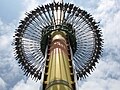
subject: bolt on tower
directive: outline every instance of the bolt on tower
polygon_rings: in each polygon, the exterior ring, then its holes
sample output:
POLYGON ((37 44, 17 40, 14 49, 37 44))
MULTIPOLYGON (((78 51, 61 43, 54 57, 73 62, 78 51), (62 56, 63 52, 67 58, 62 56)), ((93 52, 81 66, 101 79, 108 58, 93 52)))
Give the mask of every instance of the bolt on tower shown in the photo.
POLYGON ((96 23, 92 16, 86 12, 87 11, 81 9, 73 4, 66 3, 60 2, 57 3, 55 2, 52 3, 44 5, 40 6, 39 6, 35 9, 29 13, 26 13, 27 16, 22 21, 21 19, 20 24, 18 27, 15 32, 14 47, 15 45, 15 55, 16 59, 25 73, 25 75, 30 76, 37 81, 37 80, 41 80, 41 77, 43 77, 43 90, 76 90, 76 81, 86 77, 94 68, 96 63, 100 57, 102 49, 102 44, 103 42, 100 28, 98 27, 98 23, 96 23))

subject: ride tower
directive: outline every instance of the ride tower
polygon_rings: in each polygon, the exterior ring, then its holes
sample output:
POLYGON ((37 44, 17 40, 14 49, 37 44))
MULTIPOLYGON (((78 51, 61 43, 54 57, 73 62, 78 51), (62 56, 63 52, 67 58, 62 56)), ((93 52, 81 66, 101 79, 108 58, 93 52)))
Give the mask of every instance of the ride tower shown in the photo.
POLYGON ((22 20, 20 22, 20 26, 19 24, 18 29, 16 29, 14 38, 15 54, 16 59, 25 73, 25 75, 30 76, 37 81, 42 79, 43 83, 43 85, 42 90, 77 90, 77 81, 81 79, 87 77, 94 68, 96 63, 100 57, 102 49, 102 43, 103 43, 101 30, 100 29, 98 23, 96 23, 92 16, 86 12, 87 11, 81 9, 73 4, 65 3, 61 2, 55 2, 48 4, 40 6, 39 6, 35 9, 29 13, 26 13, 27 16, 22 20))

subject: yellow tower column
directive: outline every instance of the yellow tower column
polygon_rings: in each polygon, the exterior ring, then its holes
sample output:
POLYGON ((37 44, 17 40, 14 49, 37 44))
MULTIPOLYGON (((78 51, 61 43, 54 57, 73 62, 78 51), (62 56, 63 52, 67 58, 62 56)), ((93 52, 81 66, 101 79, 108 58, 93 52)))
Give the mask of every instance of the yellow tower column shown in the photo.
POLYGON ((45 90, 73 90, 72 88, 72 84, 75 82, 73 82, 71 77, 73 73, 71 73, 70 69, 71 67, 69 62, 70 60, 68 55, 69 55, 68 49, 67 45, 66 36, 64 32, 56 31, 52 33, 51 36, 51 42, 49 50, 50 53, 48 54, 50 54, 48 58, 49 63, 48 64, 48 70, 46 80, 45 82, 46 84, 45 90))

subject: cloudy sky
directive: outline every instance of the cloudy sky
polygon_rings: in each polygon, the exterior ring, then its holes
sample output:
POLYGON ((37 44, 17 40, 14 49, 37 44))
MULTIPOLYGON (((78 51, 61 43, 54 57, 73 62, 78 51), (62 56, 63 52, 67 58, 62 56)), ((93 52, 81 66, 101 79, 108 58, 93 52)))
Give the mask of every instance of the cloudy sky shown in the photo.
MULTIPOLYGON (((101 22, 100 25, 101 28, 103 33, 104 43, 104 51, 102 56, 99 62, 96 67, 95 71, 87 78, 84 80, 78 82, 78 90, 120 90, 120 0, 64 0, 65 2, 69 2, 73 3, 81 8, 86 10, 93 15, 96 20, 101 22)), ((14 58, 12 42, 15 29, 17 28, 19 24, 19 20, 24 18, 25 17, 24 13, 33 9, 39 5, 40 5, 52 2, 52 0, 0 0, 0 90, 39 90, 39 87, 41 82, 39 80, 37 83, 29 78, 25 76, 24 76, 22 71, 14 58)))

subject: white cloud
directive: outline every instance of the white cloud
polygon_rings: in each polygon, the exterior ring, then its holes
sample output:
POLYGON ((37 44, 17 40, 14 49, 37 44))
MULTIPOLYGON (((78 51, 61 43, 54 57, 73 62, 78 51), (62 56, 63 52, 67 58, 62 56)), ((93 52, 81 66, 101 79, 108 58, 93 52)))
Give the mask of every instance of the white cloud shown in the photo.
POLYGON ((119 19, 120 14, 120 10, 111 17, 108 18, 110 19, 106 20, 106 26, 103 28, 104 32, 104 37, 106 40, 105 44, 108 44, 105 46, 109 47, 113 48, 111 47, 116 48, 120 48, 120 45, 118 44, 120 41, 120 29, 119 31, 120 27, 120 17, 119 19))
POLYGON ((102 10, 107 11, 108 11, 113 8, 115 4, 115 0, 100 0, 99 4, 98 2, 99 6, 97 9, 98 10, 102 12, 104 11, 102 10))
POLYGON ((98 83, 95 82, 97 81, 88 81, 85 83, 84 84, 82 87, 79 87, 79 90, 94 90, 92 89, 97 90, 105 90, 101 87, 104 87, 98 83))
POLYGON ((46 0, 42 1, 36 0, 23 0, 23 3, 24 11, 22 11, 20 16, 20 20, 24 18, 26 16, 25 13, 28 12, 28 13, 32 10, 33 10, 40 5, 48 4, 49 3, 53 1, 51 0, 46 0))
POLYGON ((22 80, 15 85, 11 90, 39 90, 40 84, 40 82, 36 82, 32 80, 31 79, 30 77, 27 81, 26 83, 25 80, 22 80))
POLYGON ((8 90, 8 88, 10 88, 16 84, 16 82, 18 82, 22 77, 23 79, 23 76, 20 69, 19 69, 18 65, 15 60, 13 54, 13 48, 11 44, 12 44, 13 39, 13 35, 15 28, 16 27, 14 22, 7 24, 6 24, 0 20, 0 88, 1 86, 0 90, 8 90), (1 89, 3 85, 4 85, 3 89, 1 89), (2 83, 5 82, 5 85, 2 83), (22 74, 19 74, 20 73, 22 74))
POLYGON ((20 19, 23 19, 25 17, 25 13, 30 11, 34 9, 38 6, 38 1, 36 0, 23 0, 23 3, 24 11, 21 12, 20 19))
POLYGON ((117 83, 120 83, 120 54, 119 56, 120 50, 120 18, 119 19, 120 13, 120 6, 118 4, 120 1, 118 0, 101 0, 97 3, 97 8, 91 9, 92 11, 93 15, 97 21, 101 21, 100 26, 102 30, 103 34, 104 42, 104 49, 103 56, 97 65, 97 67, 93 73, 84 81, 84 80, 79 82, 79 90, 112 90, 119 90, 119 84, 117 83))
POLYGON ((6 84, 2 78, 0 78, 0 90, 7 90, 6 85, 6 84))
POLYGON ((21 86, 26 89, 23 90, 36 90, 38 89, 40 85, 40 83, 38 81, 36 84, 36 82, 33 81, 28 79, 27 83, 23 82, 26 81, 24 75, 23 77, 23 73, 19 67, 18 64, 15 59, 13 53, 13 46, 11 45, 13 41, 13 38, 14 32, 17 27, 18 22, 20 19, 25 17, 24 12, 27 11, 34 10, 32 9, 38 6, 37 0, 26 0, 23 3, 24 8, 25 6, 25 10, 21 12, 21 14, 19 19, 10 23, 7 23, 7 24, 0 19, 0 90, 9 90, 13 89, 15 90, 19 90, 19 89, 21 86), (16 84, 19 83, 20 85, 16 84), (39 83, 38 85, 37 83, 38 83, 39 83))
POLYGON ((97 66, 96 70, 93 72, 92 73, 86 80, 80 81, 79 82, 79 89, 77 90, 94 90, 92 89, 99 90, 119 90, 119 84, 117 83, 120 83, 120 71, 119 73, 120 68, 120 64, 111 60, 106 60, 108 61, 100 61, 100 62, 97 66), (115 88, 117 89, 114 89, 115 88))
POLYGON ((62 0, 54 0, 52 1, 58 2, 62 2, 62 0))
POLYGON ((110 79, 108 82, 109 90, 119 90, 120 88, 119 89, 120 79, 118 80, 110 79))
POLYGON ((6 48, 9 43, 8 39, 5 35, 0 37, 0 43, 1 41, 0 47, 5 48, 6 48))

